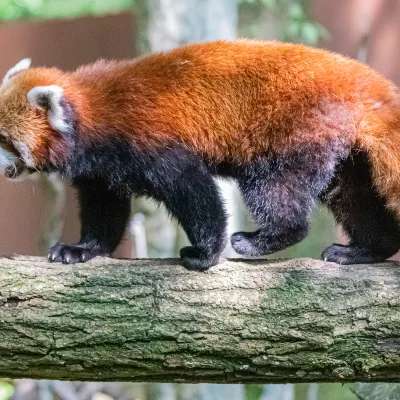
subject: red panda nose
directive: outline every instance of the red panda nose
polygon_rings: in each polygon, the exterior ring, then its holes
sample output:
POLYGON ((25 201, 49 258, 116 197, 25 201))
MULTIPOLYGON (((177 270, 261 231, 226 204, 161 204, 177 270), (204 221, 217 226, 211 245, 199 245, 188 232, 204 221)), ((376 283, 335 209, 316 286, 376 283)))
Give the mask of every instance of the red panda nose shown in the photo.
POLYGON ((16 164, 10 165, 5 168, 5 176, 10 179, 16 178, 23 172, 24 168, 23 164, 21 162, 17 162, 16 164))

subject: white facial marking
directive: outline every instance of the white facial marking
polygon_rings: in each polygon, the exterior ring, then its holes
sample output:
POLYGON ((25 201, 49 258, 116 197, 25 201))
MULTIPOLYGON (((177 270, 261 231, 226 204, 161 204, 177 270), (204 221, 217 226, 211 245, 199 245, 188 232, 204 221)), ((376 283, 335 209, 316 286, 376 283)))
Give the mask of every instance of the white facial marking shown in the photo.
POLYGON ((61 102, 63 95, 63 90, 60 86, 54 85, 48 86, 38 86, 33 88, 28 92, 27 97, 30 104, 34 106, 43 108, 43 99, 46 99, 48 111, 48 115, 49 121, 52 127, 58 131, 63 133, 67 133, 70 129, 69 125, 65 122, 63 109, 61 106, 61 102))
POLYGON ((5 84, 11 77, 13 75, 18 72, 25 70, 29 68, 31 63, 31 59, 27 58, 25 58, 19 62, 7 72, 3 79, 2 84, 5 84))
POLYGON ((20 141, 14 140, 13 143, 16 149, 17 149, 21 156, 24 162, 27 167, 33 168, 36 166, 35 165, 31 152, 26 144, 20 141))
POLYGON ((12 153, 0 147, 0 168, 2 171, 7 167, 11 165, 14 165, 17 160, 17 157, 12 153))

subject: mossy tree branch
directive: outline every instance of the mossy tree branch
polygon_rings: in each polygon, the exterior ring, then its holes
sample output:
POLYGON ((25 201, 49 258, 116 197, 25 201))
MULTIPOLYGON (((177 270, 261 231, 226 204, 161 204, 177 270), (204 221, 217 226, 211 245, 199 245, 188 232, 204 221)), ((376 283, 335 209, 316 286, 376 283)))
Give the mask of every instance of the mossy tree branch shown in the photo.
POLYGON ((181 267, 176 260, 132 260, 96 259, 89 263, 70 266, 48 263, 42 258, 18 257, 0 260, 0 376, 14 378, 35 378, 113 381, 217 382, 225 383, 258 382, 400 381, 400 269, 398 264, 390 262, 372 265, 341 266, 308 259, 280 261, 227 261, 205 273, 190 272, 181 267))

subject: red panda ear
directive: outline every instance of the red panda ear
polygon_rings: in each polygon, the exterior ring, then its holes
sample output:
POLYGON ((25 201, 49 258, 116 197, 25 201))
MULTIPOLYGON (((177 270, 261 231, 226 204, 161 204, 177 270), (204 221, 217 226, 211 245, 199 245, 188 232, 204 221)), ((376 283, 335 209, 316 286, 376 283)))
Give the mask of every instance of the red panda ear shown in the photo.
POLYGON ((28 102, 34 107, 42 108, 47 111, 48 119, 51 126, 56 130, 62 133, 67 133, 71 131, 72 127, 71 115, 66 108, 67 103, 64 98, 63 90, 60 86, 54 85, 48 86, 36 86, 29 91, 27 95, 28 102))
POLYGON ((25 58, 19 62, 7 72, 3 79, 2 84, 6 83, 13 75, 21 71, 25 70, 29 68, 31 63, 31 59, 27 58, 25 58))

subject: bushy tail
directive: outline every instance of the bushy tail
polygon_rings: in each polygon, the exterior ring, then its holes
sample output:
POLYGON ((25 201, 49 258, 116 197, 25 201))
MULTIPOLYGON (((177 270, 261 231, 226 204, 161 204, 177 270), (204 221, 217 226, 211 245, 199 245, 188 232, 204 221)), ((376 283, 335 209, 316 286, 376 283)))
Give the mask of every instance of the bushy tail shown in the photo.
POLYGON ((397 101, 386 104, 377 105, 366 114, 361 120, 358 129, 356 144, 361 150, 365 150, 369 156, 372 168, 372 178, 377 190, 386 199, 388 208, 394 211, 400 223, 400 97, 397 101))

